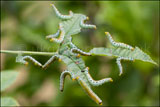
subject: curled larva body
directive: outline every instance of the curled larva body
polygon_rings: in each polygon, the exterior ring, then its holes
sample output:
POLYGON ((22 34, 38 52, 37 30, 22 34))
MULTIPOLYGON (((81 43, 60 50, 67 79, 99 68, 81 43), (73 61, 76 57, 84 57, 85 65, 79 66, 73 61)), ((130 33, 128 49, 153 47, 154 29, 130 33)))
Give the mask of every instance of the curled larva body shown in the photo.
POLYGON ((45 69, 52 63, 57 59, 60 57, 57 55, 55 55, 51 57, 42 67, 44 69, 45 69))
POLYGON ((54 34, 53 34, 46 36, 46 39, 48 39, 56 37, 60 34, 60 30, 59 30, 54 34))
POLYGON ((87 78, 91 85, 96 86, 102 85, 103 84, 107 82, 112 82, 113 81, 112 78, 105 78, 101 80, 95 81, 97 80, 93 80, 93 79, 89 73, 88 69, 87 71, 86 69, 84 72, 87 77, 87 78))
POLYGON ((43 65, 32 57, 30 56, 24 56, 18 55, 16 58, 16 62, 18 62, 26 65, 29 63, 25 60, 30 60, 32 62, 36 65, 44 69, 45 69, 53 62, 57 59, 59 59, 61 58, 57 55, 52 56, 47 62, 43 65))
POLYGON ((121 64, 121 60, 128 60, 133 61, 134 59, 133 58, 125 57, 118 57, 116 60, 116 62, 119 68, 120 73, 119 76, 121 76, 123 72, 123 69, 121 64))
POLYGON ((63 27, 61 25, 60 29, 60 33, 61 31, 59 38, 51 38, 50 41, 52 42, 56 41, 54 42, 60 43, 64 40, 65 32, 63 27))
POLYGON ((97 104, 102 105, 102 100, 90 89, 91 88, 87 86, 87 85, 83 80, 79 79, 79 82, 82 87, 88 95, 88 96, 94 100, 97 104))
POLYGON ((117 58, 116 62, 119 68, 119 73, 120 71, 119 76, 121 76, 123 72, 122 70, 121 59, 121 58, 117 58))
POLYGON ((106 35, 112 45, 116 47, 122 47, 127 49, 134 50, 134 48, 132 46, 122 43, 115 42, 109 32, 105 32, 106 35))
POLYGON ((96 26, 94 25, 89 24, 85 24, 84 21, 87 20, 87 17, 84 17, 84 19, 80 21, 80 25, 83 29, 84 28, 96 29, 96 26))
POLYGON ((62 72, 60 76, 60 91, 63 92, 64 88, 64 81, 66 76, 68 75, 72 78, 74 78, 74 76, 72 72, 66 70, 62 72))
POLYGON ((63 20, 71 19, 73 16, 73 12, 71 11, 69 11, 69 15, 62 15, 54 5, 55 4, 50 4, 53 8, 55 12, 57 17, 63 20))
POLYGON ((34 57, 29 56, 25 56, 21 59, 26 63, 25 59, 26 60, 30 60, 31 61, 36 65, 40 67, 42 67, 42 64, 33 58, 34 57))
POLYGON ((83 51, 77 48, 72 48, 71 51, 75 53, 78 53, 85 56, 91 56, 91 54, 83 51))

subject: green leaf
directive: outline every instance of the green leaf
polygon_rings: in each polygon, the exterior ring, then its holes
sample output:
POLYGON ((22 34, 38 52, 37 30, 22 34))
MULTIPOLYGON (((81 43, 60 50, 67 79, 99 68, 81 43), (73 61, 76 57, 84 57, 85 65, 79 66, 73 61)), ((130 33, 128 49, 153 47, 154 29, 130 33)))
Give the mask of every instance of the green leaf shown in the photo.
POLYGON ((92 48, 94 49, 90 50, 90 52, 92 55, 107 56, 120 57, 124 57, 124 58, 128 57, 129 58, 133 58, 133 60, 140 60, 145 62, 149 62, 153 64, 157 64, 156 65, 158 64, 152 60, 150 56, 145 53, 140 49, 137 47, 133 50, 134 51, 124 48, 120 47, 116 47, 106 48, 101 47, 99 48, 92 48))
POLYGON ((64 21, 60 23, 64 26, 64 28, 67 36, 68 35, 73 35, 79 33, 81 29, 80 24, 79 24, 82 19, 83 19, 84 15, 80 14, 74 14, 73 18, 70 20, 64 21))
POLYGON ((15 82, 17 75, 18 77, 18 72, 10 70, 5 70, 7 71, 2 71, 1 74, 1 91, 3 91, 15 82))
POLYGON ((62 55, 59 57, 61 57, 63 62, 67 65, 67 68, 70 72, 71 70, 73 74, 76 78, 78 76, 83 78, 83 81, 88 85, 86 86, 90 87, 90 85, 87 78, 85 76, 83 72, 81 72, 81 68, 85 68, 85 65, 83 60, 79 58, 80 59, 78 59, 74 56, 71 57, 73 58, 69 58, 66 56, 62 55), (74 63, 78 61, 79 63, 79 65, 75 64, 77 63, 74 63))
POLYGON ((1 100, 1 106, 7 106, 5 107, 12 106, 19 106, 18 102, 14 99, 10 97, 2 97, 1 100))

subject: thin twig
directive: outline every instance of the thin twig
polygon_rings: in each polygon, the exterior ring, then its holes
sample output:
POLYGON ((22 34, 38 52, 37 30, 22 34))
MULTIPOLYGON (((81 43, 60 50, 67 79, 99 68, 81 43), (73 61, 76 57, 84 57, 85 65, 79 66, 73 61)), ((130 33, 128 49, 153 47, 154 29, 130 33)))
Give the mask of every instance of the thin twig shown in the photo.
POLYGON ((27 51, 18 51, 4 50, 0 50, 0 53, 15 54, 22 54, 35 55, 42 55, 51 56, 57 53, 55 52, 41 52, 27 51))

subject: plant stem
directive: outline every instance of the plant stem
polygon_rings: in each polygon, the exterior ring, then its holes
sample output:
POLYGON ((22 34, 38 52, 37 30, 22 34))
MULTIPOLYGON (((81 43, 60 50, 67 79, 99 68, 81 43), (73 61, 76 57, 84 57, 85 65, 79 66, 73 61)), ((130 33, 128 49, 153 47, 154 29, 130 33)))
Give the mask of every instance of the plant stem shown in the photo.
POLYGON ((35 55, 42 55, 51 56, 57 53, 55 52, 41 52, 27 51, 18 51, 4 50, 0 50, 0 53, 15 54, 22 54, 35 55))

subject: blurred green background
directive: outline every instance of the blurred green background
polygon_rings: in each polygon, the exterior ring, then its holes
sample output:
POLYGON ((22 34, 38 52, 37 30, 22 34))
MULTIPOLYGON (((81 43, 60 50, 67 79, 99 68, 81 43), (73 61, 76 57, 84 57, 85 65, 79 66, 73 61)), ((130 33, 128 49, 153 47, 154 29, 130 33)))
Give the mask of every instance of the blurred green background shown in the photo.
MULTIPOLYGON (((73 41, 81 50, 88 51, 94 47, 99 47, 103 46, 106 47, 109 43, 105 36, 104 32, 106 31, 110 32, 115 40, 129 44, 132 46, 137 46, 147 53, 158 63, 159 51, 159 2, 151 1, 118 1, 114 2, 112 1, 78 2, 69 1, 65 2, 54 2, 59 11, 63 14, 68 14, 68 11, 71 10, 76 13, 81 13, 87 15, 91 19, 86 23, 91 23, 97 25, 97 30, 84 29, 81 33, 73 36, 73 41)), ((158 67, 149 63, 138 61, 134 62, 124 61, 122 63, 124 71, 123 75, 119 77, 119 71, 114 58, 106 57, 83 57, 86 65, 90 67, 90 73, 96 81, 105 77, 112 77, 114 81, 113 83, 108 83, 98 87, 93 87, 93 89, 102 100, 104 106, 114 106, 118 105, 127 106, 135 105, 148 106, 159 106, 159 65, 158 67)), ((47 106, 66 106, 81 105, 86 106, 91 105, 96 106, 97 104, 90 99, 83 91, 76 81, 73 82, 68 76, 66 79, 64 93, 60 92, 59 87, 59 81, 60 73, 67 68, 63 63, 55 62, 46 70, 42 70, 30 63, 27 67, 24 66, 15 62, 15 56, 10 54, 1 54, 1 70, 13 69, 18 71, 19 75, 16 82, 6 91, 2 94, 12 96, 23 106, 38 106, 42 105, 47 106)), ((44 36, 55 33, 58 29, 58 23, 61 21, 56 17, 52 8, 49 4, 53 2, 36 1, 22 1, 24 2, 16 1, 13 2, 9 1, 3 1, 1 7, 1 49, 10 50, 39 51, 56 51, 58 47, 58 44, 49 42, 44 36)), ((46 56, 32 56, 42 63, 44 63, 50 58, 46 56)))

